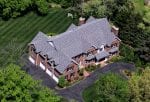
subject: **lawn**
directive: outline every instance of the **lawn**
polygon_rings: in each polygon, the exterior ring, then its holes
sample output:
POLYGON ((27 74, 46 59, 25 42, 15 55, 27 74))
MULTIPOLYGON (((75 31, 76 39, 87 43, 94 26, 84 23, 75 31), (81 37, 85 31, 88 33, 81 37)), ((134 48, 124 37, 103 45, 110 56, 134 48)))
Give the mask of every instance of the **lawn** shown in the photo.
POLYGON ((135 7, 137 12, 139 12, 142 16, 144 13, 144 9, 145 11, 144 4, 144 0, 133 0, 134 4, 135 7))
POLYGON ((71 18, 68 18, 66 12, 62 9, 51 8, 47 16, 40 16, 36 14, 33 12, 31 12, 22 17, 17 18, 15 19, 11 19, 7 21, 0 19, 0 58, 0 67, 8 63, 6 62, 12 62, 16 61, 19 57, 18 50, 23 51, 26 47, 27 45, 33 38, 37 33, 39 31, 41 31, 48 34, 54 34, 52 35, 58 34, 65 31, 70 24, 71 24, 72 20, 71 18), (11 59, 11 61, 8 60, 11 59))

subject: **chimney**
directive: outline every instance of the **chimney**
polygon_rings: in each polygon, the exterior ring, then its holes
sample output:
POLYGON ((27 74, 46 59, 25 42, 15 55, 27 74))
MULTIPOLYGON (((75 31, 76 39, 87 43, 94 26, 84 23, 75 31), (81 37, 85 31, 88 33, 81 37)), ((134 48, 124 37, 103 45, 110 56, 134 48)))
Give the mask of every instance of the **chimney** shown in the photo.
POLYGON ((79 26, 83 24, 85 24, 85 18, 81 17, 79 19, 79 25, 78 23, 79 26))
POLYGON ((120 29, 115 26, 112 26, 111 28, 111 32, 112 32, 117 36, 118 36, 119 30, 120 29))

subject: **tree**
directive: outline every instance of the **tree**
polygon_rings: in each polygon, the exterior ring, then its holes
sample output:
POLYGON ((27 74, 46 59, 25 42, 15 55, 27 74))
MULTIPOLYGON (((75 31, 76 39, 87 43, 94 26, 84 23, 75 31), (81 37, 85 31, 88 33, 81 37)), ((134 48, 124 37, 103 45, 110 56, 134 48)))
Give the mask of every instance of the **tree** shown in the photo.
POLYGON ((23 71, 21 71, 19 67, 17 65, 11 64, 5 68, 1 70, 0 71, 0 101, 3 102, 60 102, 61 98, 55 94, 54 93, 52 90, 50 90, 47 88, 40 85, 39 81, 36 81, 31 78, 32 77, 28 75, 23 71))
POLYGON ((37 9, 38 12, 42 14, 47 14, 48 12, 48 2, 45 0, 0 0, 0 16, 5 19, 9 19, 10 17, 14 17, 14 18, 22 15, 27 12, 32 10, 37 9))
POLYGON ((149 102, 150 100, 150 86, 149 88, 150 84, 150 67, 148 67, 141 73, 143 74, 139 75, 134 74, 129 81, 130 96, 130 101, 133 102, 149 102))
MULTIPOLYGON (((148 38, 147 36, 147 39, 143 40, 143 42, 142 42, 140 47, 138 48, 136 48, 136 52, 140 57, 141 59, 148 63, 149 61, 150 63, 150 36, 148 38)), ((150 34, 149 32, 149 36, 150 34)))
POLYGON ((144 11, 145 9, 144 14, 145 12, 143 19, 145 23, 150 25, 150 8, 149 7, 145 7, 144 11))
POLYGON ((121 78, 121 77, 115 74, 109 73, 110 74, 102 75, 96 83, 95 88, 96 95, 94 101, 103 102, 127 102, 129 97, 128 94, 129 92, 127 82, 121 78))
POLYGON ((44 15, 48 13, 48 2, 47 4, 46 0, 35 0, 35 4, 37 8, 37 10, 40 14, 44 15))
POLYGON ((106 15, 107 10, 106 12, 106 6, 104 5, 103 4, 102 0, 91 0, 89 1, 88 1, 84 3, 83 2, 83 7, 82 7, 84 15, 87 16, 91 15, 97 17, 105 17, 106 15))

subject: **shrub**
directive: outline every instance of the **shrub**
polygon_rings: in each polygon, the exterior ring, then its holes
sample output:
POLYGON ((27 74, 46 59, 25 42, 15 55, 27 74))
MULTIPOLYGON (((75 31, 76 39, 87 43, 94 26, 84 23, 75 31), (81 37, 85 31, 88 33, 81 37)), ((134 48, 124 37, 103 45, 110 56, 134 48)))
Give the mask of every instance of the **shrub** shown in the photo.
POLYGON ((82 76, 83 76, 83 73, 84 69, 83 68, 79 70, 79 75, 82 76))
POLYGON ((113 62, 115 62, 122 61, 124 57, 120 56, 113 56, 110 61, 113 62))
POLYGON ((64 87, 68 85, 68 81, 66 80, 64 76, 62 76, 59 78, 59 82, 58 85, 63 88, 64 87))
POLYGON ((89 67, 85 68, 87 71, 91 72, 97 67, 94 65, 90 65, 89 67))
POLYGON ((0 12, 0 17, 1 17, 6 20, 7 20, 12 17, 15 18, 23 15, 32 10, 35 10, 36 9, 38 13, 44 15, 48 13, 48 2, 45 0, 0 0, 0 9, 1 7, 0 12))
POLYGON ((101 64, 99 64, 94 67, 99 68, 101 67, 101 64))

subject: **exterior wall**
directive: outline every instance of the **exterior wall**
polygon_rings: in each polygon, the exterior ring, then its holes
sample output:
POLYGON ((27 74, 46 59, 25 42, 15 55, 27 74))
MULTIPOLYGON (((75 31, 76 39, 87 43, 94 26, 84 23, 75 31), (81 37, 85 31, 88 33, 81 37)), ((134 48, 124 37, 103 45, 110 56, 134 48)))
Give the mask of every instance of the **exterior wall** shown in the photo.
POLYGON ((119 47, 120 43, 120 41, 116 39, 116 40, 112 42, 111 47, 115 46, 118 47, 119 47))
POLYGON ((69 81, 72 81, 78 78, 79 74, 78 76, 78 65, 77 65, 74 63, 73 63, 69 65, 67 69, 66 67, 66 71, 65 69, 64 74, 65 78, 69 81))
MULTIPOLYGON (((32 51, 30 47, 29 50, 29 54, 35 61, 35 65, 40 66, 40 62, 41 63, 45 66, 45 73, 47 69, 48 70, 54 74, 55 76, 59 78, 61 74, 62 73, 58 73, 60 72, 56 70, 58 69, 53 68, 55 69, 53 69, 50 63, 48 63, 47 57, 44 57, 38 53, 36 53, 33 49, 32 51)), ((67 69, 66 67, 67 71, 66 69, 63 74, 68 78, 66 79, 71 81, 76 79, 77 77, 78 79, 78 65, 77 65, 73 63, 69 65, 67 69), (72 69, 72 71, 68 70, 71 69, 72 69)), ((78 60, 82 62, 83 65, 83 63, 84 55, 80 55, 78 58, 78 60)))
POLYGON ((45 67, 46 65, 46 70, 48 70, 52 72, 56 77, 58 77, 62 74, 60 73, 55 69, 57 68, 53 68, 50 63, 46 62, 44 63, 46 63, 45 67))
POLYGON ((56 77, 60 77, 61 73, 59 73, 55 68, 54 73, 56 77))
MULTIPOLYGON (((77 63, 79 63, 80 66, 78 67, 83 68, 87 66, 92 63, 94 63, 94 61, 92 61, 88 63, 87 62, 85 59, 86 59, 87 55, 88 54, 81 54, 73 58, 77 63)), ((89 54, 96 54, 97 53, 97 49, 96 49, 93 47, 92 47, 86 52, 89 54)))
POLYGON ((112 46, 105 46, 105 50, 108 51, 111 49, 113 48, 111 47, 115 47, 113 46, 118 47, 120 46, 120 41, 117 39, 113 41, 111 45, 112 46))
POLYGON ((79 65, 80 67, 85 66, 86 63, 85 62, 86 55, 85 54, 81 54, 73 58, 78 64, 79 62, 79 65))
POLYGON ((96 54, 97 53, 97 49, 93 47, 92 47, 87 51, 89 55, 90 54, 96 54))
MULTIPOLYGON (((91 47, 88 51, 86 58, 88 55, 89 54, 93 54, 94 56, 97 52, 98 54, 98 50, 94 47, 91 47)), ((91 65, 95 65, 95 61, 96 62, 94 58, 93 60, 87 61, 86 62, 85 68, 86 67, 87 67, 91 65)))
POLYGON ((30 45, 29 48, 29 56, 31 56, 35 61, 36 57, 36 54, 34 50, 35 50, 33 45, 30 45))
MULTIPOLYGON (((54 71, 51 65, 50 64, 49 62, 48 64, 48 60, 46 56, 42 57, 44 56, 40 55, 40 53, 36 53, 34 47, 35 46, 30 45, 29 48, 29 56, 33 58, 32 59, 36 60, 35 61, 35 65, 37 66, 41 66, 40 65, 43 64, 45 68, 44 70, 46 73, 48 69, 52 74, 53 76, 53 74, 57 77, 61 76, 60 75, 60 74, 54 67, 54 71), (42 64, 40 64, 40 63, 41 63, 42 64)), ((43 69, 43 68, 42 67, 42 69, 43 69)))
POLYGON ((105 48, 105 52, 106 50, 108 52, 111 48, 111 46, 106 46, 105 48))
POLYGON ((94 58, 93 60, 87 61, 86 62, 86 66, 84 67, 87 67, 91 65, 95 65, 95 61, 96 62, 94 58))

